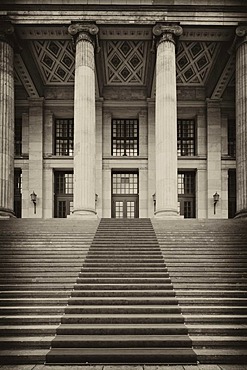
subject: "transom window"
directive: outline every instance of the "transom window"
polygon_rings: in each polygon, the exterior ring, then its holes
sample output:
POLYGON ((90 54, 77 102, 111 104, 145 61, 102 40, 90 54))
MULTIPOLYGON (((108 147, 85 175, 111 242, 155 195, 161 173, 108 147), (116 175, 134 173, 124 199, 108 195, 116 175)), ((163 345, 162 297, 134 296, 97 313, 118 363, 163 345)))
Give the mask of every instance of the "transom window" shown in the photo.
POLYGON ((73 156, 74 152, 74 123, 73 119, 56 119, 55 124, 55 155, 62 156, 73 156))
POLYGON ((195 121, 193 120, 178 120, 177 127, 177 152, 178 156, 194 156, 195 154, 195 121))
POLYGON ((229 119, 228 122, 228 155, 233 158, 237 157, 236 156, 236 121, 233 119, 229 119))
POLYGON ((56 172, 55 179, 55 193, 58 194, 68 195, 69 194, 73 194, 73 177, 74 177, 73 173, 60 172, 56 172))
POLYGON ((138 174, 136 173, 113 173, 112 176, 112 193, 115 194, 138 194, 138 174))
POLYGON ((139 129, 138 120, 134 119, 112 119, 112 156, 139 156, 139 129))

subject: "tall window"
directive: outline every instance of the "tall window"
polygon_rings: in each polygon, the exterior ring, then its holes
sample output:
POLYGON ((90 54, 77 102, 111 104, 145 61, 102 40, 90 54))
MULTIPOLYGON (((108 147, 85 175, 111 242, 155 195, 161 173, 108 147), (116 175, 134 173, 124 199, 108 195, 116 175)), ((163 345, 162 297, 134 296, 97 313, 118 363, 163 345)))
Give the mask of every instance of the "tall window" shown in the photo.
POLYGON ((55 122, 55 155, 62 156, 73 156, 74 152, 74 123, 73 119, 57 119, 55 122))
POLYGON ((178 120, 177 127, 177 152, 178 156, 194 156, 195 154, 195 121, 193 120, 178 120))
POLYGON ((55 217, 58 218, 66 218, 71 212, 72 214, 73 206, 73 188, 74 190, 73 183, 74 177, 72 172, 70 171, 60 171, 54 173, 54 177, 55 203, 55 217))
POLYGON ((21 156, 22 152, 22 120, 20 119, 15 119, 15 129, 14 144, 15 156, 21 156))
POLYGON ((229 170, 228 173, 228 218, 234 218, 236 213, 236 170, 229 170))
POLYGON ((234 119, 230 119, 229 121, 228 119, 228 155, 233 158, 237 157, 236 156, 236 122, 234 119))
POLYGON ((178 197, 179 213, 185 217, 183 218, 195 218, 195 172, 189 171, 185 171, 183 172, 179 172, 178 175, 178 197))
POLYGON ((21 209, 22 199, 22 170, 20 169, 15 169, 14 172, 14 211, 17 218, 21 218, 22 208, 21 209))
POLYGON ((134 119, 112 119, 112 156, 139 156, 139 129, 138 120, 134 119))

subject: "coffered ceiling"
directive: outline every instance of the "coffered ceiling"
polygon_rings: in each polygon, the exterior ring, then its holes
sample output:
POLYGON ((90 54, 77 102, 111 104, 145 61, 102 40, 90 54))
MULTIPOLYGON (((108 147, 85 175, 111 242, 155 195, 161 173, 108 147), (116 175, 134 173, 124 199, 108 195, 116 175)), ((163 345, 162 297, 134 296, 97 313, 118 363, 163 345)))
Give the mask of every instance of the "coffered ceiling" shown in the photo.
MULTIPOLYGON (((134 86, 145 87, 152 85, 155 63, 154 47, 151 28, 111 28, 100 29, 99 39, 100 49, 96 59, 96 68, 99 82, 103 86, 134 86)), ((17 56, 15 64, 16 84, 22 83, 30 95, 34 94, 35 86, 35 75, 32 70, 35 63, 37 73, 44 86, 74 85, 75 51, 72 41, 64 29, 33 29, 29 26, 29 30, 25 29, 19 31, 20 38, 25 40, 25 47, 23 52, 28 55, 24 63, 21 56, 17 56)), ((201 30, 185 30, 184 34, 179 40, 176 57, 177 69, 177 84, 181 86, 205 86, 213 74, 214 67, 219 61, 223 46, 228 43, 232 36, 231 31, 217 29, 209 31, 201 30)), ((221 88, 217 90, 222 92, 222 86, 231 81, 234 71, 234 64, 230 57, 225 62, 215 84, 221 79, 221 88)))

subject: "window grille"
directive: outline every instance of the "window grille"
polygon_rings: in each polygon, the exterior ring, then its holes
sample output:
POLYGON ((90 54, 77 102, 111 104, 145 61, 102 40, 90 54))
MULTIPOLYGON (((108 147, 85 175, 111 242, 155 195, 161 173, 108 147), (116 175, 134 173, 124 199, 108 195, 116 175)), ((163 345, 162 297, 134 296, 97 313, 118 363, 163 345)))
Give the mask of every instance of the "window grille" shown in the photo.
POLYGON ((112 156, 139 156, 139 133, 138 120, 134 119, 113 119, 112 122, 112 156))
POLYGON ((15 119, 15 127, 14 142, 14 146, 15 156, 21 156, 22 154, 22 120, 20 119, 15 119))
POLYGON ((236 156, 236 121, 232 119, 228 120, 228 155, 233 158, 237 157, 236 156))
POLYGON ((138 194, 138 174, 136 173, 113 173, 112 176, 112 193, 115 194, 138 194))
POLYGON ((177 152, 178 156, 194 156, 195 154, 195 121, 193 120, 178 120, 177 127, 177 152))
POLYGON ((60 156, 73 156, 74 152, 74 123, 73 119, 57 119, 55 122, 55 155, 60 156))

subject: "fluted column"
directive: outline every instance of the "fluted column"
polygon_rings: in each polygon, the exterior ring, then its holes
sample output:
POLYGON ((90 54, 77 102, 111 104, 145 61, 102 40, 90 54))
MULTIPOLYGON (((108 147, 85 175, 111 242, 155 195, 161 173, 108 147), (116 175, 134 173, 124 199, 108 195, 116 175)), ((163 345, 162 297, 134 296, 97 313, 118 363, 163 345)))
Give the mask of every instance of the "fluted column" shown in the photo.
POLYGON ((163 24, 157 24, 153 29, 154 34, 157 38, 156 78, 156 100, 155 115, 156 159, 156 217, 169 218, 177 216, 177 126, 177 110, 176 87, 176 69, 175 46, 175 38, 182 34, 182 28, 177 25, 172 26, 163 24))
POLYGON ((96 160, 95 147, 96 136, 95 113, 95 81, 94 40, 95 36, 98 32, 98 27, 93 24, 85 24, 80 23, 69 26, 69 32, 74 38, 76 46, 75 69, 74 106, 74 210, 73 214, 77 216, 91 217, 96 215, 95 206, 95 164, 96 160))
POLYGON ((239 38, 236 53, 236 169, 237 191, 237 212, 236 217, 247 217, 247 26, 240 26, 236 29, 236 33, 239 38))
POLYGON ((14 216, 13 206, 14 208, 14 79, 13 62, 14 54, 12 44, 10 39, 14 32, 14 27, 10 24, 0 24, 0 217, 9 217, 14 216))

